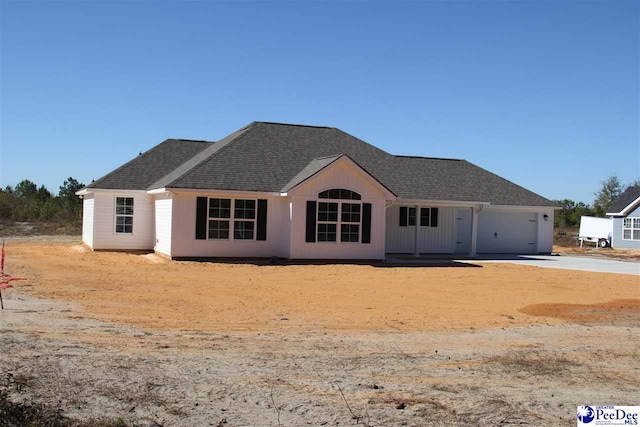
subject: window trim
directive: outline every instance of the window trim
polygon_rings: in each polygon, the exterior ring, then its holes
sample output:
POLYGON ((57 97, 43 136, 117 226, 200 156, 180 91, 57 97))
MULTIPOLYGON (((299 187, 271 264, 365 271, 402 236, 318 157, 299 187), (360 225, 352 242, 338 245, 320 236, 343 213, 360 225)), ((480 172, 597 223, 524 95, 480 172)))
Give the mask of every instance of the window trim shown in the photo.
POLYGON ((622 224, 622 240, 629 241, 640 241, 640 217, 624 217, 622 224), (630 236, 629 238, 625 238, 625 231, 628 231, 630 236), (634 238, 634 234, 638 236, 638 238, 634 238), (627 226, 627 220, 628 222, 630 226, 627 226))
MULTIPOLYGON (((117 235, 133 235, 134 215, 135 198, 128 196, 115 196, 114 207, 114 233, 117 235), (131 231, 118 231, 118 218, 130 218, 131 223, 129 225, 131 231), (131 200, 131 206, 130 204, 131 213, 126 213, 126 208, 129 207, 126 203, 127 200, 131 200), (125 209, 125 213, 118 213, 118 208, 119 206, 125 209), (119 198, 125 201, 125 205, 118 205, 119 198)), ((123 224, 124 230, 126 230, 127 224, 123 224)))
POLYGON ((439 208, 435 207, 420 207, 420 227, 426 227, 437 228, 438 224, 439 208), (423 215, 423 211, 427 211, 427 215, 423 215), (427 221, 423 222, 423 218, 427 218, 427 221))
MULTIPOLYGON (((206 236, 207 240, 215 240, 219 241, 230 240, 230 236, 232 235, 232 220, 231 220, 233 208, 232 207, 232 198, 214 197, 207 197, 207 209, 206 236), (227 237, 211 237, 212 228, 210 224, 214 221, 227 224, 226 231, 227 237), (217 209, 220 214, 222 210, 228 208, 221 207, 222 201, 229 201, 228 214, 230 216, 211 216, 212 209, 217 209), (212 207, 213 201, 218 201, 218 207, 212 207)), ((222 229, 218 227, 212 231, 220 232, 222 229)))
POLYGON ((425 227, 438 228, 439 207, 414 206, 406 205, 404 206, 399 206, 399 210, 398 212, 399 218, 398 227, 414 227, 418 226, 418 215, 419 217, 419 223, 420 227, 425 227), (427 210, 428 215, 423 215, 424 210, 427 210), (428 218, 427 224, 423 220, 423 218, 428 218))
MULTIPOLYGON (((258 213, 259 199, 234 198, 228 197, 207 197, 207 220, 206 225, 207 229, 206 236, 206 240, 223 241, 245 241, 249 242, 258 240, 258 213), (228 216, 215 217, 210 216, 212 200, 229 200, 228 216), (211 221, 222 221, 228 223, 227 237, 210 237, 211 227, 210 229, 211 221), (237 237, 239 233, 248 233, 250 230, 251 238, 243 238, 237 237), (245 228, 238 230, 243 227, 238 227, 241 223, 245 225, 248 223, 252 224, 251 230, 245 228), (247 208, 245 202, 252 202, 253 208, 247 208), (246 217, 246 212, 252 212, 252 217, 246 217), (240 216, 236 214, 243 212, 240 216)), ((227 209, 218 207, 217 209, 227 209)))
MULTIPOLYGON (((363 217, 363 203, 356 199, 328 199, 324 198, 319 200, 316 206, 316 217, 315 236, 316 242, 323 243, 343 243, 347 244, 362 243, 363 217), (357 240, 343 240, 343 226, 357 226, 357 240), (337 209, 335 211, 325 209, 321 211, 321 207, 326 208, 326 205, 336 205, 337 209), (329 228, 328 226, 334 226, 335 231, 320 230, 321 226, 329 228), (354 215, 357 215, 358 221, 345 220, 345 215, 349 215, 349 219, 352 219, 354 215), (326 212, 335 213, 335 220, 330 220, 326 212), (335 240, 329 240, 325 238, 330 234, 335 235, 335 240), (353 206, 357 206, 357 212, 353 212, 353 206), (345 211, 345 206, 349 206, 347 214, 345 211)), ((353 236, 356 234, 351 231, 347 234, 353 236)))

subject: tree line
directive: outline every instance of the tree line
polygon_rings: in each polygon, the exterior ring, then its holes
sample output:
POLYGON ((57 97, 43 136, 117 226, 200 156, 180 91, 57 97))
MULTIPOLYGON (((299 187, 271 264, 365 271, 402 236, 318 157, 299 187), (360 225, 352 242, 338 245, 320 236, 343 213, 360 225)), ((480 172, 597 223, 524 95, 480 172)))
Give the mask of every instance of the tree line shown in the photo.
MULTIPOLYGON (((57 195, 52 194, 44 185, 39 186, 30 180, 23 180, 13 187, 8 186, 0 190, 0 219, 29 222, 38 221, 70 221, 80 223, 82 216, 82 200, 74 194, 86 185, 69 176, 60 187, 57 195)), ((605 217, 608 209, 626 188, 633 186, 640 186, 640 178, 625 187, 615 174, 602 182, 602 187, 594 194, 595 198, 592 205, 567 199, 553 201, 562 208, 555 212, 555 227, 572 228, 579 226, 581 216, 588 216, 605 217)))
POLYGON ((42 185, 38 187, 34 182, 25 179, 14 186, 7 186, 0 190, 0 219, 24 222, 47 221, 61 221, 80 222, 82 217, 82 200, 74 193, 85 186, 70 176, 59 188, 59 193, 55 195, 42 185))
POLYGON ((606 214, 615 201, 627 188, 635 186, 640 186, 640 179, 637 179, 628 185, 624 186, 616 175, 612 175, 603 181, 600 189, 594 194, 595 198, 592 205, 587 204, 583 202, 576 202, 569 199, 553 200, 561 209, 555 211, 555 226, 562 228, 572 228, 579 227, 581 216, 585 216, 606 217, 606 214))

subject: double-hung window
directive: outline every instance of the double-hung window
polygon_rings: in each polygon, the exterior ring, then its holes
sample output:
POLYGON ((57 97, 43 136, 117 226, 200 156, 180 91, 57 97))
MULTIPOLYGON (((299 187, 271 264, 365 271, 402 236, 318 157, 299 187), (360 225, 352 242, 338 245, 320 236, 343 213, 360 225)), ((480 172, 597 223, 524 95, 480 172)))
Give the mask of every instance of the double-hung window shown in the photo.
POLYGON ((209 228, 208 235, 209 239, 229 239, 229 229, 231 214, 231 199, 213 198, 209 198, 209 219, 208 224, 209 228))
POLYGON ((255 235, 256 205, 256 200, 211 198, 209 200, 208 239, 221 239, 225 240, 230 238, 231 229, 233 231, 233 240, 253 240, 255 235))
POLYGON ((640 240, 640 218, 632 218, 626 217, 628 218, 624 218, 623 225, 623 240, 640 240))
POLYGON ((338 208, 339 204, 335 202, 320 202, 318 205, 318 235, 317 240, 320 242, 335 242, 337 237, 338 208))
POLYGON ((116 197, 115 216, 115 232, 119 234, 132 234, 133 228, 134 200, 132 197, 116 197))
POLYGON ((196 219, 195 236, 196 240, 244 240, 267 241, 267 210, 268 204, 266 199, 240 199, 196 197, 196 219))
POLYGON ((359 236, 361 217, 361 204, 357 203, 341 203, 341 242, 359 242, 359 236))
POLYGON ((236 199, 234 202, 234 240, 253 240, 254 236, 254 230, 256 214, 256 200, 248 200, 236 199))

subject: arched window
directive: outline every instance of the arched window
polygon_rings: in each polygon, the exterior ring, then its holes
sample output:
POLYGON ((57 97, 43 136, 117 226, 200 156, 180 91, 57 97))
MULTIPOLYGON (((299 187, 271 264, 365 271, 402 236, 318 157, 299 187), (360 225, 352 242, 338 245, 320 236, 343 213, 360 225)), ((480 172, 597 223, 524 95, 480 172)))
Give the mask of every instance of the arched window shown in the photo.
POLYGON ((308 202, 307 211, 307 233, 306 242, 312 242, 370 243, 371 213, 371 204, 356 202, 361 200, 361 195, 355 191, 339 188, 324 190, 318 194, 319 202, 312 201, 308 202), (344 200, 343 202, 331 201, 332 200, 344 200))
POLYGON ((338 188, 334 188, 336 189, 331 189, 320 192, 318 197, 321 199, 329 199, 350 200, 361 200, 361 195, 354 191, 346 189, 338 188))

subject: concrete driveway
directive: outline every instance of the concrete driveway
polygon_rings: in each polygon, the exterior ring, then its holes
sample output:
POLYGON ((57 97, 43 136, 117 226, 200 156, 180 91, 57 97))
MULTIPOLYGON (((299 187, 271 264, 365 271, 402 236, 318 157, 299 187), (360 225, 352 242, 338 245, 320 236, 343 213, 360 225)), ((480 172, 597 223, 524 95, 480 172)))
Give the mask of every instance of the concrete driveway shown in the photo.
POLYGON ((511 263, 541 267, 588 271, 595 272, 640 275, 640 264, 636 261, 623 261, 606 258, 583 256, 557 255, 496 255, 492 255, 488 258, 480 257, 476 260, 458 260, 464 264, 464 262, 476 264, 493 263, 511 263))

